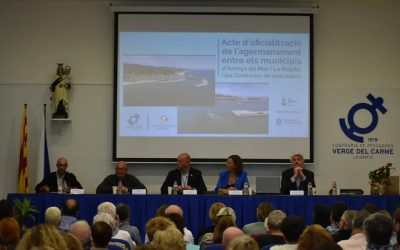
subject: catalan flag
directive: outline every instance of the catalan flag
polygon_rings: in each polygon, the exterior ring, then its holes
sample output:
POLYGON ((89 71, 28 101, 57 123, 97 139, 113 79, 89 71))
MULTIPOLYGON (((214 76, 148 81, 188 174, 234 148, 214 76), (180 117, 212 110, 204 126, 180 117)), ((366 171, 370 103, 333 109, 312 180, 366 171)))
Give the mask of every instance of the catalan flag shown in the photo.
POLYGON ((19 163, 17 190, 18 193, 27 193, 28 191, 28 174, 27 153, 27 137, 28 133, 27 118, 27 106, 25 103, 23 114, 23 118, 21 136, 20 154, 19 163))

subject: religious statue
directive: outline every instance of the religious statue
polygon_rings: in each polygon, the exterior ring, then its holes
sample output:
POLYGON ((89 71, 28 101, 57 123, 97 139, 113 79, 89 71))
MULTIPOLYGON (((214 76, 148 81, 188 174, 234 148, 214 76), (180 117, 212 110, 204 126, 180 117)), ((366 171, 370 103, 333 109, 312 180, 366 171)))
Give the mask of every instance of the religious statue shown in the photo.
POLYGON ((71 67, 69 66, 63 66, 63 63, 58 63, 57 72, 55 78, 51 84, 50 89, 52 93, 53 109, 53 113, 52 118, 61 118, 65 119, 68 118, 69 104, 68 94, 71 87, 71 75, 70 77, 71 67))

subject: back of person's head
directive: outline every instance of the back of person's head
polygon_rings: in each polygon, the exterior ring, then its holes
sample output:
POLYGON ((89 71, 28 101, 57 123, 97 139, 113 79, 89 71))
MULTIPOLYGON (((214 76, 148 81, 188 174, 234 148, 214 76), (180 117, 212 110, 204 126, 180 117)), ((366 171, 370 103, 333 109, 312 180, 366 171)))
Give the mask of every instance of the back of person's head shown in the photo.
POLYGON ((347 204, 342 201, 338 201, 334 203, 331 210, 331 219, 335 222, 339 222, 345 210, 347 210, 347 204))
POLYGON ((79 220, 72 224, 69 232, 77 237, 81 243, 82 247, 85 249, 89 249, 91 245, 91 229, 87 221, 83 220, 79 220))
POLYGON ((103 213, 98 213, 98 214, 94 216, 93 220, 93 224, 97 222, 102 221, 106 223, 111 226, 112 230, 114 230, 116 226, 115 220, 110 214, 102 212, 103 213))
POLYGON ((368 244, 372 244, 381 246, 388 245, 390 242, 394 226, 392 219, 389 217, 383 214, 377 213, 370 215, 365 219, 363 227, 365 231, 367 239, 368 244))
POLYGON ((177 229, 173 227, 169 227, 164 230, 161 230, 154 233, 152 244, 159 250, 184 250, 186 246, 184 241, 183 234, 177 229))
POLYGON ((58 227, 61 221, 61 212, 59 208, 57 207, 50 207, 46 209, 45 214, 45 223, 51 224, 57 227, 58 227))
POLYGON ((331 211, 329 207, 327 205, 323 204, 316 204, 314 208, 313 220, 313 224, 318 224, 325 228, 331 224, 330 219, 330 215, 331 211))
MULTIPOLYGON (((271 229, 276 229, 276 230, 280 229, 280 226, 282 222, 286 217, 286 213, 280 210, 275 210, 271 212, 266 220, 265 219, 267 226, 266 228, 271 229)), ((265 225, 264 226, 265 228, 265 225)))
POLYGON ((128 205, 124 203, 118 203, 116 207, 116 213, 118 214, 120 222, 121 221, 126 221, 130 216, 130 209, 128 205))
POLYGON ((353 230, 356 229, 362 230, 363 229, 363 225, 365 220, 369 215, 368 211, 362 210, 360 211, 355 212, 352 222, 352 226, 353 230))
POLYGON ((83 250, 81 243, 77 237, 70 233, 63 233, 62 236, 63 236, 67 246, 67 249, 72 250, 83 250))
POLYGON ((232 209, 234 208, 228 207, 224 207, 220 209, 217 214, 217 217, 224 216, 231 216, 233 221, 234 221, 235 224, 236 222, 236 215, 234 210, 232 209))
POLYGON ((280 230, 281 230, 287 243, 297 243, 301 234, 302 234, 305 228, 305 223, 303 218, 298 216, 289 216, 285 218, 284 219, 280 226, 280 230))
POLYGON ((181 208, 177 205, 171 205, 167 207, 165 211, 165 215, 174 213, 180 215, 182 218, 183 216, 183 212, 182 208, 181 208))
POLYGON ((112 229, 110 225, 105 222, 101 221, 94 223, 93 224, 91 228, 91 233, 94 247, 101 248, 106 248, 109 243, 112 237, 113 230, 112 229))
POLYGON ((220 243, 222 242, 223 234, 223 233, 228 227, 232 227, 235 226, 235 222, 233 220, 231 216, 220 216, 214 229, 213 236, 213 241, 215 244, 220 243))
POLYGON ((20 228, 18 222, 12 217, 7 217, 0 220, 0 245, 7 246, 16 246, 20 239, 20 228))
POLYGON ((98 214, 101 213, 107 213, 111 215, 114 219, 116 216, 116 208, 114 204, 110 202, 104 202, 98 205, 98 214))
POLYGON ((77 200, 70 198, 71 199, 67 199, 63 204, 62 209, 62 214, 65 215, 70 216, 77 217, 77 216, 79 212, 79 204, 77 200))
MULTIPOLYGON (((326 241, 322 243, 317 246, 316 246, 310 249, 313 250, 342 250, 342 247, 338 245, 338 244, 333 241, 326 241)), ((361 250, 361 247, 360 248, 361 250)))
POLYGON ((10 201, 3 199, 1 200, 0 201, 0 220, 7 217, 15 217, 15 212, 12 203, 10 201))
POLYGON ((27 231, 25 233, 17 246, 16 250, 26 250, 31 249, 35 247, 42 248, 45 246, 57 250, 63 250, 68 249, 65 241, 63 237, 59 231, 58 228, 50 224, 45 223, 33 227, 27 231))
POLYGON ((244 232, 240 229, 236 227, 228 227, 223 233, 222 244, 223 244, 225 249, 227 249, 227 248, 232 241, 236 238, 244 235, 244 232))
POLYGON ((229 245, 228 246, 227 250, 259 250, 259 247, 256 241, 251 237, 247 235, 243 235, 233 239, 229 245))
POLYGON ((209 218, 212 222, 213 225, 215 225, 218 219, 217 214, 221 208, 225 207, 226 205, 224 203, 220 202, 216 202, 212 204, 209 210, 209 218))
POLYGON ((352 221, 356 212, 357 211, 351 210, 346 210, 343 214, 341 218, 341 220, 343 220, 345 224, 344 227, 344 229, 349 230, 353 229, 352 228, 352 221))
POLYGON ((258 207, 257 210, 257 218, 259 222, 264 222, 267 217, 268 217, 271 212, 271 211, 275 210, 275 209, 271 203, 267 202, 261 202, 258 207))
POLYGON ((179 214, 171 213, 173 214, 169 214, 165 215, 165 217, 172 221, 175 225, 178 230, 183 234, 184 234, 185 221, 184 220, 179 214))
POLYGON ((152 241, 153 240, 153 236, 156 231, 164 230, 169 227, 171 226, 175 226, 173 222, 165 217, 159 216, 151 219, 147 222, 145 227, 147 235, 149 239, 149 241, 152 241))
POLYGON ((169 204, 164 204, 162 205, 157 209, 156 214, 155 216, 157 217, 161 216, 165 216, 165 211, 169 206, 169 204))
POLYGON ((134 248, 134 250, 157 250, 157 249, 152 243, 148 243, 150 244, 139 245, 134 248))
POLYGON ((308 250, 318 246, 327 241, 331 241, 334 242, 333 239, 332 235, 321 226, 317 224, 312 224, 314 225, 307 226, 303 233, 301 235, 298 242, 298 250, 308 250))
POLYGON ((363 209, 364 210, 368 212, 370 214, 371 214, 375 213, 379 211, 379 209, 377 205, 373 203, 365 203, 363 209))

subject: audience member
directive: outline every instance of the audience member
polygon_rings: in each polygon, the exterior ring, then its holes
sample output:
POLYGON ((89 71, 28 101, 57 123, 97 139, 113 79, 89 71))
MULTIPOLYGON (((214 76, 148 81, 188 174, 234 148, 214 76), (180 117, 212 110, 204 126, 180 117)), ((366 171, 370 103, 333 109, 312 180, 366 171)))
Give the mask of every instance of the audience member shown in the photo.
POLYGON ((369 214, 373 214, 379 211, 379 209, 377 205, 373 203, 365 203, 363 209, 364 210, 368 212, 369 214))
POLYGON ((334 203, 331 209, 330 219, 331 223, 327 228, 326 226, 326 230, 332 234, 336 234, 338 232, 339 228, 339 223, 344 212, 345 211, 347 210, 347 205, 342 201, 338 201, 334 203))
POLYGON ((248 178, 247 176, 247 172, 243 170, 243 162, 240 156, 236 155, 232 155, 227 158, 226 163, 226 169, 228 170, 219 173, 219 178, 216 186, 215 191, 222 194, 228 194, 229 190, 243 190, 243 188, 245 183, 249 184, 248 178))
MULTIPOLYGON (((394 220, 396 236, 398 246, 400 246, 400 208, 397 208, 395 211, 393 216, 394 220)), ((400 247, 399 248, 400 250, 400 247)))
POLYGON ((298 216, 287 216, 282 222, 280 226, 280 228, 284 236, 285 244, 281 245, 277 245, 270 248, 272 250, 297 250, 298 243, 300 236, 303 232, 305 228, 305 224, 304 219, 298 216))
POLYGON ((7 217, 15 217, 15 212, 13 206, 10 201, 3 199, 4 200, 0 200, 0 220, 7 217))
POLYGON ((256 243, 257 241, 259 247, 261 248, 267 245, 278 244, 283 244, 285 243, 282 231, 280 230, 280 226, 282 222, 286 217, 286 213, 280 210, 273 210, 265 220, 265 226, 266 230, 268 230, 266 235, 261 235, 257 237, 256 238, 256 243))
POLYGON ((101 221, 105 222, 111 226, 113 233, 113 235, 111 239, 111 242, 116 242, 116 246, 118 242, 123 242, 123 243, 128 249, 132 249, 136 244, 135 243, 131 238, 129 233, 125 231, 121 230, 120 230, 116 227, 117 223, 116 219, 112 217, 109 213, 103 212, 99 212, 93 219, 93 224, 97 222, 101 221))
POLYGON ((243 231, 240 229, 236 227, 228 227, 223 233, 222 239, 222 243, 225 249, 227 249, 229 245, 235 238, 245 235, 243 231))
POLYGON ((215 202, 210 206, 209 213, 209 218, 212 224, 211 226, 201 229, 197 238, 197 239, 199 243, 200 238, 206 233, 212 233, 214 230, 218 219, 217 214, 219 210, 223 207, 225 207, 225 204, 221 202, 215 202))
POLYGON ((78 220, 80 221, 77 221, 71 225, 69 232, 77 237, 81 243, 82 247, 86 250, 90 249, 92 243, 91 240, 91 229, 87 221, 83 220, 78 220))
POLYGON ((162 205, 157 209, 155 217, 156 215, 156 217, 159 216, 165 216, 165 210, 171 205, 167 204, 164 204, 162 205))
MULTIPOLYGON (((179 206, 175 205, 170 205, 165 211, 165 215, 172 214, 177 214, 183 218, 183 211, 179 206)), ((194 244, 194 239, 193 235, 191 231, 185 227, 184 228, 184 238, 185 242, 192 244, 194 244)))
POLYGON ((269 216, 270 212, 274 210, 274 208, 272 204, 268 202, 261 202, 258 207, 256 211, 257 219, 259 221, 245 225, 243 228, 244 233, 248 235, 257 234, 266 234, 266 229, 264 225, 265 219, 269 216))
POLYGON ((15 248, 18 243, 20 239, 21 234, 19 225, 15 218, 11 217, 7 217, 0 220, 0 249, 2 250, 11 249, 15 249, 15 248))
POLYGON ((333 235, 335 242, 338 242, 342 240, 346 240, 350 238, 352 231, 352 221, 354 217, 356 211, 350 210, 346 210, 343 214, 339 223, 339 229, 337 233, 333 235))
POLYGON ((17 246, 16 250, 29 250, 35 247, 42 250, 44 246, 45 247, 56 250, 63 250, 68 249, 65 241, 59 230, 55 226, 50 224, 45 223, 33 227, 25 232, 25 233, 17 246))
POLYGON ((153 238, 152 244, 156 249, 161 250, 185 250, 185 242, 182 234, 179 230, 174 227, 169 227, 164 230, 156 231, 153 238))
POLYGON ((61 222, 59 227, 61 230, 66 232, 70 230, 71 225, 77 221, 77 217, 79 213, 79 204, 77 200, 71 198, 69 199, 68 199, 63 203, 62 210, 61 222))
POLYGON ((173 222, 168 219, 164 217, 159 216, 149 220, 146 224, 145 230, 149 240, 149 242, 152 242, 154 234, 156 231, 160 231, 164 230, 169 227, 173 226, 174 227, 175 226, 173 222))
POLYGON ((345 250, 349 250, 366 249, 367 245, 367 242, 366 237, 363 231, 363 224, 365 220, 368 216, 369 215, 367 211, 363 210, 359 211, 357 211, 354 215, 352 222, 352 232, 350 238, 347 240, 342 240, 338 242, 339 247, 340 246, 345 250))
POLYGON ((94 248, 90 248, 93 249, 107 249, 107 247, 112 237, 112 228, 108 223, 101 221, 94 223, 93 224, 91 228, 91 232, 93 243, 94 248))
POLYGON ((227 249, 228 250, 259 250, 259 247, 256 242, 253 238, 247 235, 242 235, 244 236, 237 237, 232 240, 227 249))
POLYGON ((312 225, 308 226, 307 226, 303 233, 301 235, 299 239, 298 246, 297 250, 308 250, 318 246, 327 241, 331 241, 334 242, 332 235, 319 225, 315 224, 312 225))
POLYGON ((313 172, 304 168, 304 159, 303 155, 299 153, 296 153, 291 156, 290 160, 292 164, 292 167, 283 171, 281 179, 281 193, 286 195, 290 194, 290 190, 303 190, 305 195, 308 193, 308 183, 311 182, 313 188, 314 186, 315 188, 314 174, 313 172))
POLYGON ((68 250, 83 250, 81 243, 77 237, 70 233, 63 233, 62 236, 63 236, 66 243, 67 247, 68 250))
POLYGON ((45 214, 45 220, 44 218, 45 223, 47 223, 53 225, 57 227, 59 227, 61 220, 61 212, 59 208, 57 207, 50 207, 46 209, 45 214))
POLYGON ((394 250, 398 247, 394 245, 390 245, 390 241, 392 236, 394 225, 393 221, 386 215, 379 213, 374 213, 366 218, 363 225, 367 240, 367 249, 374 249, 394 250))
POLYGON ((217 217, 224 216, 228 216, 232 217, 233 222, 236 223, 236 214, 233 208, 229 207, 224 207, 220 209, 217 214, 217 217))
POLYGON ((130 209, 128 205, 124 203, 119 203, 116 207, 116 213, 118 214, 119 218, 119 223, 118 228, 127 232, 130 233, 131 237, 136 243, 137 245, 141 245, 142 243, 140 233, 137 227, 130 225, 130 209))
POLYGON ((330 215, 331 211, 330 209, 327 205, 323 204, 318 204, 314 206, 313 220, 313 224, 318 224, 322 226, 324 228, 328 227, 331 224, 330 219, 330 215))
MULTIPOLYGON (((342 250, 342 249, 339 245, 332 241, 326 241, 312 248, 311 250, 342 250)), ((362 250, 366 248, 356 248, 362 250)))
POLYGON ((74 174, 67 172, 68 162, 65 157, 58 158, 56 163, 57 171, 53 172, 46 176, 44 178, 40 183, 36 185, 35 189, 36 193, 40 193, 57 192, 59 191, 59 187, 62 187, 63 191, 68 192, 70 188, 76 188, 81 189, 83 188, 79 182, 74 174))
POLYGON ((235 222, 231 216, 224 215, 219 217, 217 223, 213 232, 209 232, 204 234, 201 238, 200 237, 199 244, 202 248, 207 245, 216 244, 220 244, 222 243, 223 233, 227 228, 235 226, 235 222))
POLYGON ((131 193, 132 189, 146 189, 145 185, 140 182, 134 175, 128 174, 128 167, 127 163, 123 161, 119 161, 115 166, 115 174, 110 175, 105 178, 99 185, 96 190, 96 193, 104 193, 113 194, 113 186, 116 186, 120 193, 131 193))
POLYGON ((172 187, 176 181, 177 187, 176 189, 179 194, 181 194, 183 190, 191 190, 195 189, 199 195, 207 191, 207 188, 205 184, 202 176, 202 172, 192 167, 190 163, 190 155, 187 153, 180 153, 177 158, 177 165, 176 169, 169 172, 166 178, 161 187, 161 194, 168 194, 168 187, 172 187))

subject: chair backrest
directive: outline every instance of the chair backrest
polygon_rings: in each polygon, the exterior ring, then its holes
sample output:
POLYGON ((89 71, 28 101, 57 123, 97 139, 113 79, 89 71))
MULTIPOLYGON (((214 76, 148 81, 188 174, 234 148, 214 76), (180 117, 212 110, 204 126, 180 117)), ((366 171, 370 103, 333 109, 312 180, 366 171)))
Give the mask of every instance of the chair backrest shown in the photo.
POLYGON ((270 250, 271 247, 279 245, 283 245, 281 244, 269 244, 271 245, 267 245, 261 248, 260 250, 270 250))
POLYGON ((224 250, 224 248, 223 244, 211 244, 213 245, 208 245, 203 248, 203 250, 224 250))

